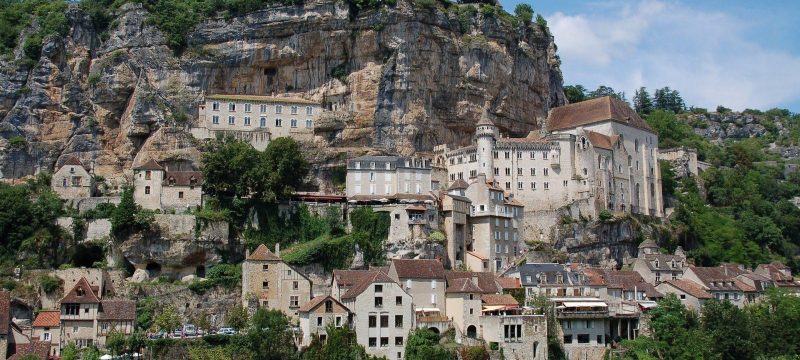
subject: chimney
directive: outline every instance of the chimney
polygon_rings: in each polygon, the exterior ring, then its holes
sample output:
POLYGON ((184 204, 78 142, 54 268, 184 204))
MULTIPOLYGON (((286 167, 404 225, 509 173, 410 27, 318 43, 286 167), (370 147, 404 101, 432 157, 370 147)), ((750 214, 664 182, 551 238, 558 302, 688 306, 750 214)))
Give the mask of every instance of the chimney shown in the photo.
POLYGON ((250 251, 249 247, 246 247, 246 256, 244 257, 248 258, 250 255, 250 251))
POLYGON ((280 243, 276 243, 275 248, 275 255, 279 257, 280 257, 280 243))

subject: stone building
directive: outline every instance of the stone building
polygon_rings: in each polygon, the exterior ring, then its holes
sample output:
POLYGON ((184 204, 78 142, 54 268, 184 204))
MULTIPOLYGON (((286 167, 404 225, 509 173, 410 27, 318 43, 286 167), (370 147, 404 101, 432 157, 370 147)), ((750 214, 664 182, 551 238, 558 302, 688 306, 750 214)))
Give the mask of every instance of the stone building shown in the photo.
POLYGON ((152 159, 141 165, 134 168, 134 201, 144 208, 155 210, 170 210, 183 211, 197 207, 202 206, 202 190, 203 174, 199 171, 172 171, 163 167, 152 159))
POLYGON ((499 188, 512 194, 525 206, 525 230, 529 235, 549 233, 558 220, 558 210, 567 207, 584 216, 596 218, 601 210, 628 212, 661 217, 663 213, 660 170, 657 162, 658 136, 626 103, 611 97, 604 97, 551 109, 543 132, 532 132, 524 138, 510 138, 501 136, 498 129, 485 112, 477 124, 473 145, 454 149, 442 145, 435 148, 435 163, 447 169, 449 182, 454 182, 458 179, 473 179, 483 173, 489 182, 496 182, 499 188))
POLYGON ((88 198, 92 196, 94 192, 95 184, 94 178, 87 169, 76 156, 70 156, 58 169, 53 175, 51 181, 51 189, 63 199, 71 199, 88 198))
POLYGON ((633 262, 633 270, 637 272, 650 284, 656 285, 662 281, 680 279, 688 266, 685 254, 681 247, 677 247, 674 254, 662 254, 658 245, 651 239, 647 239, 639 245, 637 257, 633 262))
POLYGON ((373 199, 404 199, 409 195, 425 195, 431 192, 431 169, 430 160, 410 157, 388 156, 363 156, 347 161, 346 193, 349 200, 363 201, 373 199))
POLYGON ((728 301, 740 308, 753 301, 756 296, 756 289, 737 278, 739 276, 750 272, 742 268, 744 267, 731 264, 724 264, 714 267, 705 267, 689 266, 684 273, 682 279, 690 281, 703 287, 715 299, 728 301))
POLYGON ((129 300, 101 300, 101 293, 98 286, 91 286, 85 278, 81 278, 60 301, 60 348, 63 349, 68 343, 73 342, 80 348, 92 346, 103 347, 108 333, 117 332, 126 335, 132 334, 134 330, 134 323, 136 319, 135 306, 135 301, 129 300))
POLYGON ((229 135, 240 140, 248 142, 258 150, 264 150, 271 140, 280 137, 290 137, 296 140, 305 141, 313 140, 315 123, 318 117, 323 111, 321 104, 303 99, 286 97, 242 95, 228 95, 216 94, 207 96, 205 102, 199 108, 199 126, 190 130, 193 136, 199 139, 206 139, 229 135))
POLYGON ((406 340, 410 331, 415 325, 415 314, 413 300, 410 294, 384 272, 375 270, 365 271, 357 283, 353 285, 342 295, 340 299, 345 306, 354 311, 353 315, 352 326, 357 336, 357 342, 365 348, 368 354, 389 359, 403 359, 406 340))
POLYGON ((301 348, 310 345, 314 335, 319 336, 320 341, 325 342, 327 335, 327 328, 330 326, 338 327, 349 326, 352 311, 330 295, 318 296, 314 298, 299 309, 299 320, 302 333, 301 348))
POLYGON ((700 285, 688 280, 680 279, 673 280, 669 279, 663 281, 656 286, 656 289, 663 294, 673 294, 680 299, 682 304, 688 308, 699 311, 705 302, 713 297, 713 296, 700 285))
POLYGON ((441 261, 433 259, 420 260, 408 259, 393 259, 386 274, 400 285, 402 289, 410 294, 413 300, 415 308, 416 322, 418 327, 427 327, 441 334, 451 327, 446 315, 445 290, 447 286, 444 267, 441 261))
POLYGON ((471 243, 472 237, 468 220, 471 212, 471 200, 465 196, 466 189, 470 186, 464 180, 459 179, 451 184, 447 191, 441 198, 442 208, 441 215, 443 222, 443 229, 446 235, 447 240, 446 247, 448 260, 451 266, 455 266, 457 261, 464 262, 465 258, 466 250, 471 243))
POLYGON ((30 335, 31 341, 38 341, 50 343, 49 355, 55 357, 60 356, 61 336, 60 321, 60 310, 43 310, 38 313, 31 326, 31 331, 30 335))
POLYGON ((312 299, 312 284, 308 277, 284 262, 279 258, 280 250, 277 244, 275 253, 269 251, 265 245, 261 243, 252 253, 248 253, 245 260, 242 264, 242 304, 251 311, 259 307, 283 311, 286 315, 294 319, 298 319, 299 310, 312 299))

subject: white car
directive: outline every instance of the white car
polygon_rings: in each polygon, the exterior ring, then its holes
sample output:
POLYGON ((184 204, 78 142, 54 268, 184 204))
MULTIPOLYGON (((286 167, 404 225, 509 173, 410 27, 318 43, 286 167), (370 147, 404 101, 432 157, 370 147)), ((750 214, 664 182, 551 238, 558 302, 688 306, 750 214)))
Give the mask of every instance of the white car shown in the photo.
POLYGON ((229 327, 222 327, 224 328, 220 328, 217 332, 218 335, 235 335, 236 333, 236 332, 233 328, 229 327))

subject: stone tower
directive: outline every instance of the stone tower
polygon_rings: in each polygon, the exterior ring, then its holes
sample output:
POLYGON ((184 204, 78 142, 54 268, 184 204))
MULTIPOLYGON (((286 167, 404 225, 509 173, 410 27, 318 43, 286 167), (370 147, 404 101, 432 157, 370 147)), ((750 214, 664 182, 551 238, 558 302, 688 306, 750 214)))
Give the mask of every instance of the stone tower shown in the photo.
POLYGON ((486 175, 487 181, 493 181, 494 170, 493 161, 493 150, 494 144, 497 134, 497 129, 496 127, 489 118, 488 112, 485 109, 480 119, 476 125, 476 130, 475 134, 477 145, 476 151, 477 151, 479 165, 478 172, 480 174, 482 173, 486 175))

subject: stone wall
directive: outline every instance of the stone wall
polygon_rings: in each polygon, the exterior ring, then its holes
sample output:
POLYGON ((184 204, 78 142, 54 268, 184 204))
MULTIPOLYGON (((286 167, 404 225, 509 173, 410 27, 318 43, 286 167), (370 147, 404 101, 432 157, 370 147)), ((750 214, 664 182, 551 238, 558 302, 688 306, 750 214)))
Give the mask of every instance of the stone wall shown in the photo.
POLYGON ((105 239, 109 239, 111 233, 111 229, 112 225, 109 219, 97 219, 88 222, 86 229, 86 234, 83 240, 89 242, 93 241, 97 241, 105 239))
POLYGON ((104 203, 109 203, 117 205, 120 203, 121 199, 119 196, 109 197, 93 197, 78 199, 74 200, 73 205, 82 213, 91 210, 95 209, 99 204, 104 203))

